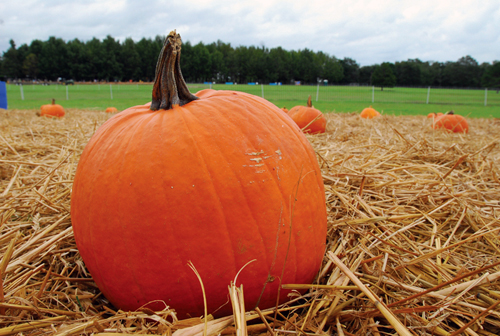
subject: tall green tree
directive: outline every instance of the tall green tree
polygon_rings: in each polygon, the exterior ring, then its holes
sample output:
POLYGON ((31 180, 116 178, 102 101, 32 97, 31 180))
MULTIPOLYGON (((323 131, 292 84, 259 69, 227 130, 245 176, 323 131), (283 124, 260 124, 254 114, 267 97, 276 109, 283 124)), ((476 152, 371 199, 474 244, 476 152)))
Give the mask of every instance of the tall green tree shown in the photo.
POLYGON ((344 70, 340 62, 334 57, 327 55, 324 61, 322 75, 322 79, 326 79, 331 84, 340 84, 344 76, 344 70))
POLYGON ((191 63, 188 75, 191 80, 195 82, 200 82, 211 81, 211 63, 210 55, 208 49, 200 42, 192 48, 191 63))
POLYGON ((281 47, 272 48, 269 53, 269 57, 270 67, 274 70, 272 71, 273 77, 269 80, 272 82, 280 82, 284 84, 289 84, 291 80, 291 60, 290 53, 281 47))
POLYGON ((339 61, 343 69, 343 76, 341 82, 342 84, 359 83, 360 77, 360 67, 358 63, 354 60, 346 57, 342 60, 339 61))
POLYGON ((90 67, 88 76, 92 77, 91 79, 100 81, 105 79, 104 66, 105 68, 105 55, 103 46, 101 41, 97 38, 93 38, 87 42, 86 41, 86 46, 89 54, 91 67, 90 67))
POLYGON ((89 51, 84 43, 77 39, 72 40, 67 43, 68 54, 68 58, 72 61, 68 62, 69 72, 69 78, 80 80, 92 81, 94 79, 92 75, 92 69, 91 56, 89 51))
POLYGON ((10 47, 3 55, 2 69, 4 76, 15 79, 24 77, 23 76, 22 66, 23 60, 16 47, 14 40, 9 40, 10 47))
POLYGON ((253 61, 253 66, 255 69, 254 71, 256 74, 258 81, 262 83, 276 82, 270 79, 275 77, 274 70, 270 65, 269 53, 269 49, 262 45, 261 47, 255 48, 255 54, 256 56, 253 61))
POLYGON ((384 87, 394 87, 396 84, 396 77, 394 74, 390 63, 385 62, 380 65, 375 67, 371 77, 371 84, 374 86, 380 86, 382 91, 384 87))
MULTIPOLYGON (((136 49, 140 59, 141 73, 141 78, 138 79, 146 82, 154 80, 156 64, 158 56, 163 45, 164 37, 158 35, 153 39, 149 39, 143 38, 138 42, 136 44, 136 49)), ((182 57, 181 59, 182 65, 180 66, 184 67, 182 57)), ((184 50, 182 53, 184 57, 184 50)))
POLYGON ((360 67, 359 72, 359 83, 362 84, 370 85, 371 83, 371 78, 374 70, 376 66, 374 65, 370 66, 364 66, 360 67))
POLYGON ((40 57, 39 56, 42 52, 44 42, 40 40, 36 39, 32 41, 29 47, 29 53, 32 53, 38 56, 36 57, 40 57))
POLYGON ((141 59, 138 52, 136 47, 136 43, 130 38, 126 38, 121 47, 120 62, 122 64, 123 74, 123 80, 133 80, 137 81, 142 78, 143 75, 141 65, 141 59))
POLYGON ((443 71, 443 86, 456 87, 479 87, 480 83, 481 75, 481 70, 477 61, 470 56, 464 56, 456 62, 446 62, 443 71))
POLYGON ((419 62, 420 72, 420 79, 421 85, 425 86, 429 86, 433 85, 435 78, 435 74, 432 68, 432 66, 430 62, 419 62))
POLYGON ((236 60, 235 51, 233 47, 232 47, 230 43, 225 43, 219 40, 217 42, 217 50, 221 52, 223 56, 225 66, 221 73, 222 82, 229 81, 236 76, 237 70, 237 64, 236 60))
POLYGON ((123 65, 119 61, 121 58, 121 52, 122 52, 120 43, 109 35, 103 40, 102 45, 104 60, 104 67, 105 68, 101 69, 103 78, 109 81, 119 81, 123 79, 123 65))
POLYGON ((242 83, 245 82, 255 82, 259 80, 255 71, 255 67, 252 63, 252 53, 253 57, 257 57, 254 46, 249 47, 245 46, 238 46, 234 51, 234 58, 236 65, 236 72, 232 74, 230 81, 242 83))
POLYGON ((291 59, 290 65, 292 77, 292 80, 296 81, 300 81, 306 83, 316 84, 317 80, 321 78, 321 73, 323 65, 322 59, 324 58, 324 55, 317 56, 314 52, 306 48, 305 50, 291 51, 290 53, 291 59))
POLYGON ((484 73, 482 77, 481 82, 482 86, 488 88, 495 88, 497 92, 497 94, 500 88, 500 61, 494 61, 492 65, 485 67, 484 73))
POLYGON ((396 81, 398 85, 407 86, 417 86, 421 85, 421 68, 420 63, 421 63, 418 59, 414 60, 410 59, 409 60, 395 63, 395 71, 394 75, 396 76, 396 81))
POLYGON ((432 62, 430 66, 430 71, 432 75, 433 79, 433 81, 431 85, 434 86, 442 87, 445 83, 443 73, 444 73, 445 63, 439 62, 432 62))
POLYGON ((42 46, 41 54, 38 56, 40 71, 40 78, 51 80, 55 80, 60 77, 70 79, 70 71, 67 44, 62 39, 51 36, 42 46))
POLYGON ((38 59, 36 55, 32 53, 31 53, 24 59, 23 64, 23 71, 26 76, 32 78, 32 79, 36 79, 39 71, 38 64, 38 59))

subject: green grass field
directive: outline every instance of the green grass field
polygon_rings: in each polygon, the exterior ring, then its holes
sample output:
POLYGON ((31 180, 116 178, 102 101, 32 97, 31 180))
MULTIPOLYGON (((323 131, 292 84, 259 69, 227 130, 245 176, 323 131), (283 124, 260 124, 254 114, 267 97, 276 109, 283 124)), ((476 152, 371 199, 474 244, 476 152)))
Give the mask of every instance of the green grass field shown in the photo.
MULTIPOLYGON (((379 87, 374 90, 367 86, 287 86, 264 85, 230 85, 218 84, 211 87, 217 90, 237 90, 261 96, 280 107, 290 108, 296 105, 305 105, 308 96, 312 95, 313 106, 324 112, 359 112, 370 105, 384 114, 397 115, 425 115, 431 112, 445 112, 453 109, 456 113, 466 116, 481 118, 495 117, 500 119, 500 94, 494 91, 455 89, 438 89, 412 88, 386 88, 382 91, 379 87), (484 106, 485 94, 487 99, 487 106, 484 106), (429 104, 426 103, 429 93, 429 104)), ((152 84, 77 84, 69 86, 57 85, 44 86, 38 85, 28 85, 20 86, 9 84, 7 90, 9 109, 38 109, 41 105, 50 103, 52 98, 65 107, 98 110, 103 110, 107 107, 112 106, 122 110, 128 107, 143 104, 151 100, 152 84)), ((211 86, 203 84, 189 84, 190 89, 193 93, 211 86)))

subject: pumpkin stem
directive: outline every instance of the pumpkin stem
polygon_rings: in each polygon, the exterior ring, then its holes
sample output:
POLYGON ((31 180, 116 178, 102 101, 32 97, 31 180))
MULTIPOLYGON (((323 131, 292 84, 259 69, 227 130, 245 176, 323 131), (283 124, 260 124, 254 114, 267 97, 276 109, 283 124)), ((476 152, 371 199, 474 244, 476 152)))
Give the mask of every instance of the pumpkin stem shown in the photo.
POLYGON ((310 94, 307 101, 307 107, 312 107, 312 103, 311 96, 310 94))
POLYGON ((149 110, 156 111, 160 109, 169 110, 175 105, 184 105, 199 98, 190 93, 182 75, 180 67, 180 63, 181 47, 182 43, 180 35, 174 30, 166 38, 162 49, 159 55, 156 67, 155 75, 155 79, 152 92, 152 102, 149 110))
POLYGON ((52 105, 55 105, 55 100, 56 99, 52 98, 52 105))
POLYGON ((454 115, 454 111, 452 110, 449 111, 445 114, 450 115, 454 115))

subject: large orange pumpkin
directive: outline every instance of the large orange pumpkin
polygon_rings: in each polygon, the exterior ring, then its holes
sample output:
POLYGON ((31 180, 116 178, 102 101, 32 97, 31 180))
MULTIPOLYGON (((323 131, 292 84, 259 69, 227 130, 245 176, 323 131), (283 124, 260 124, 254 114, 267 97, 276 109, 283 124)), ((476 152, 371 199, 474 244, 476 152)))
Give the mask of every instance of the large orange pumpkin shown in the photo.
POLYGON ((360 117, 366 119, 370 119, 375 118, 380 116, 380 113, 374 109, 370 106, 370 107, 363 109, 360 115, 360 117))
POLYGON ((64 108, 60 105, 59 104, 55 104, 55 99, 52 99, 52 103, 51 104, 41 105, 40 116, 55 118, 54 117, 60 118, 65 116, 65 112, 64 108))
POLYGON ((469 128, 467 120, 463 116, 448 112, 448 113, 437 117, 434 121, 433 128, 436 129, 443 128, 456 133, 468 133, 469 128))
POLYGON ((288 114, 303 131, 305 133, 309 133, 313 134, 320 133, 324 133, 326 129, 326 119, 322 113, 322 112, 312 107, 311 97, 310 95, 307 102, 307 106, 296 106, 292 108, 288 111, 288 114))
POLYGON ((176 310, 180 318, 203 315, 204 307, 202 290, 198 279, 188 265, 190 260, 199 272, 205 288, 209 313, 219 316, 232 314, 231 304, 228 300, 228 286, 242 267, 251 261, 238 276, 237 285, 243 284, 246 309, 267 308, 287 299, 289 291, 279 290, 282 283, 311 283, 319 270, 325 252, 326 232, 326 209, 323 182, 314 151, 296 124, 275 105, 259 97, 241 92, 204 90, 194 96, 188 91, 179 67, 181 38, 173 31, 168 35, 158 60, 152 103, 129 108, 112 117, 100 127, 88 143, 81 156, 74 180, 71 207, 71 213, 75 239, 81 255, 94 280, 103 293, 118 309, 131 310, 146 306, 152 309, 162 309, 167 305, 176 310))

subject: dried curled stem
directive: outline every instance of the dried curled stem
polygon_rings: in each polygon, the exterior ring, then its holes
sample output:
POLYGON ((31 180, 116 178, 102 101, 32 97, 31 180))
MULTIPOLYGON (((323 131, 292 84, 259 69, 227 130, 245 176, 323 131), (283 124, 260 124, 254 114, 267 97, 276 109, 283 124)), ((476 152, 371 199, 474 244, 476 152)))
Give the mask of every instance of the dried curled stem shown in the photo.
POLYGON ((152 101, 150 109, 154 111, 161 109, 167 110, 172 108, 175 105, 184 105, 199 98, 189 92, 181 72, 180 63, 181 47, 182 43, 180 35, 174 30, 166 38, 162 49, 159 55, 156 67, 155 78, 152 94, 152 101))

